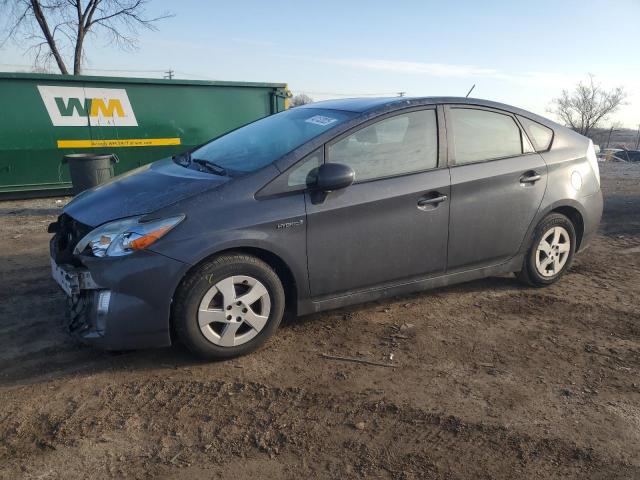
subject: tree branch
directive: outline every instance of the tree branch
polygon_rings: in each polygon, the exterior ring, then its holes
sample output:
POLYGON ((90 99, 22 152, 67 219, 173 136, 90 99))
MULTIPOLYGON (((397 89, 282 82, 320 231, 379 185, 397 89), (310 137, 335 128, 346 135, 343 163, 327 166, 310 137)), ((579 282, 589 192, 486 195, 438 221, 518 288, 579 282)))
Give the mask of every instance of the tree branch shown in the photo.
POLYGON ((62 74, 68 74, 64 58, 73 58, 73 74, 80 74, 85 55, 84 48, 87 35, 91 34, 104 35, 106 39, 115 43, 121 48, 127 49, 136 47, 139 28, 155 29, 155 22, 174 16, 168 12, 156 17, 147 17, 145 11, 148 0, 0 0, 0 7, 9 6, 7 27, 3 29, 6 33, 6 37, 0 37, 0 47, 7 41, 36 41, 31 49, 27 46, 27 50, 35 54, 35 61, 42 60, 45 46, 39 40, 43 37, 49 49, 48 55, 55 60, 62 74), (37 35, 36 30, 43 36, 37 35))
POLYGON ((589 135, 593 129, 609 115, 615 112, 624 102, 626 94, 623 88, 619 87, 611 91, 605 91, 599 85, 595 83, 593 75, 589 75, 589 83, 585 84, 580 82, 572 93, 563 90, 561 96, 553 100, 555 107, 552 111, 569 127, 585 136, 589 135))
POLYGON ((30 0, 31 6, 34 16, 40 27, 44 35, 53 56, 62 74, 68 74, 66 66, 61 56, 54 38, 49 28, 49 26, 43 12, 39 0, 30 0))

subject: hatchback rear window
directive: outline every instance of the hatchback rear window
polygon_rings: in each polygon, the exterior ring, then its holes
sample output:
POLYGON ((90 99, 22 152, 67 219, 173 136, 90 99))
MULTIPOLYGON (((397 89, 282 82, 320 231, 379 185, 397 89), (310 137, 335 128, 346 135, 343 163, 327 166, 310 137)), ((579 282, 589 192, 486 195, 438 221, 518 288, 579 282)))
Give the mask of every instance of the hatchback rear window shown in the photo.
POLYGON ((524 117, 518 116, 518 120, 519 120, 537 152, 547 151, 550 148, 553 137, 553 130, 537 122, 531 120, 524 117))

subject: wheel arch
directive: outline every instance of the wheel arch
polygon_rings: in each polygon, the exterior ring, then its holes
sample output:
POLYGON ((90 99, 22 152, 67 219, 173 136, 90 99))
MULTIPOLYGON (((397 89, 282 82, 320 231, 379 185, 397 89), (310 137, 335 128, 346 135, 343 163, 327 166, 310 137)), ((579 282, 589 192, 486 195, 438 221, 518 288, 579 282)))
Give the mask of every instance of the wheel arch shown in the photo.
POLYGON ((559 213, 567 217, 572 222, 576 236, 576 253, 580 249, 584 232, 584 220, 582 215, 578 209, 572 206, 566 205, 564 206, 560 206, 553 209, 548 213, 559 213))
POLYGON ((268 264, 276 273, 280 279, 285 293, 285 310, 296 310, 298 295, 298 286, 295 275, 285 260, 275 253, 269 250, 258 247, 248 246, 246 247, 238 247, 225 250, 215 255, 219 255, 229 253, 243 253, 254 256, 268 264))
MULTIPOLYGON (((281 280, 285 295, 285 310, 296 312, 297 307, 298 295, 300 291, 299 284, 292 270, 287 262, 279 255, 265 248, 254 246, 229 246, 231 247, 221 249, 207 255, 192 265, 186 270, 175 288, 173 295, 174 299, 176 293, 181 287, 184 281, 194 270, 198 268, 204 263, 222 255, 229 254, 245 254, 253 256, 263 261, 273 269, 281 280)), ((171 315, 171 328, 173 332, 173 315, 171 315)))
POLYGON ((573 224, 576 235, 576 252, 578 252, 581 246, 584 233, 584 213, 580 204, 576 201, 568 199, 561 201, 555 202, 540 210, 531 223, 520 249, 520 253, 526 253, 530 246, 536 226, 548 215, 552 213, 559 213, 565 215, 573 224))

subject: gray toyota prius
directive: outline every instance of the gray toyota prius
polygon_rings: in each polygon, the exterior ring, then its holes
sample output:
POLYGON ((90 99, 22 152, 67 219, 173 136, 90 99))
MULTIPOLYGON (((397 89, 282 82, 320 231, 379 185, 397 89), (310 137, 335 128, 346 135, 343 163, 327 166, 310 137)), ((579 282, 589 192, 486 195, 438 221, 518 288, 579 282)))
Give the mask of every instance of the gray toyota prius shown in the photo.
POLYGON ((299 315, 510 272, 529 286, 542 287, 557 281, 569 268, 575 253, 585 248, 598 226, 602 211, 599 171, 592 141, 536 114, 502 104, 476 99, 436 97, 359 99, 320 102, 291 109, 246 125, 188 152, 144 166, 77 196, 50 227, 52 276, 69 295, 69 330, 85 341, 105 349, 119 350, 166 346, 178 339, 203 358, 235 357, 258 348, 277 328, 286 309, 299 315))

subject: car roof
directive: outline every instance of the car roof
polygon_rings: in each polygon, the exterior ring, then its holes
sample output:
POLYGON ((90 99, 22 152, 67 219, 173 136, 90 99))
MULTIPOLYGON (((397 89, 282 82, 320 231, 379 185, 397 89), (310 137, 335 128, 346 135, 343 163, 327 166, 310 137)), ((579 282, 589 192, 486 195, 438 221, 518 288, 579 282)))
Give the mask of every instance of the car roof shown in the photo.
POLYGON ((469 105, 484 106, 498 109, 521 115, 544 124, 555 127, 561 127, 557 123, 533 113, 513 106, 485 99, 460 97, 435 97, 381 97, 359 98, 350 98, 320 101, 304 105, 296 108, 324 109, 339 110, 360 113, 375 113, 379 111, 388 111, 415 106, 435 104, 464 104, 469 105))
POLYGON ((401 97, 377 97, 373 98, 350 98, 330 100, 320 101, 304 105, 300 108, 316 108, 347 111, 360 113, 385 107, 396 104, 402 104, 402 102, 407 100, 407 98, 401 97))

